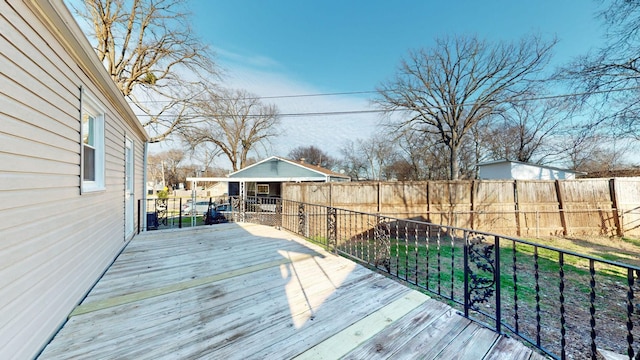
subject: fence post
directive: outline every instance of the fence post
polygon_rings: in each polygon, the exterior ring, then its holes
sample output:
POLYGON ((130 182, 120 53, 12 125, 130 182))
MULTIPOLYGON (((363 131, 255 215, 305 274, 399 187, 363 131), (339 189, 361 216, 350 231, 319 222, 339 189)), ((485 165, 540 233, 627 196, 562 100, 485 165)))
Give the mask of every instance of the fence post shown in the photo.
POLYGON ((475 229, 474 225, 475 213, 476 191, 478 186, 476 180, 472 180, 471 182, 470 193, 470 227, 471 229, 475 229))
POLYGON ((560 219, 563 230, 563 234, 565 237, 568 233, 567 225, 566 220, 566 216, 564 206, 564 199, 559 180, 555 180, 555 185, 558 202, 560 219))
POLYGON ((615 187, 615 178, 611 178, 609 182, 610 195, 612 203, 612 215, 614 219, 614 223, 616 227, 616 235, 621 237, 624 236, 624 228, 623 230, 624 224, 622 220, 621 222, 620 216, 617 193, 615 187))

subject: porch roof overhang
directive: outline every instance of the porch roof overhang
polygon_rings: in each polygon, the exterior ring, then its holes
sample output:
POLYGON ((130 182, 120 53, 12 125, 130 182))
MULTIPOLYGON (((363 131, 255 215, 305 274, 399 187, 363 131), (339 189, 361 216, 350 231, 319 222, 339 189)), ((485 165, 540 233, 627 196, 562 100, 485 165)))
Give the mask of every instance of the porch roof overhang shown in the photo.
POLYGON ((228 177, 187 177, 186 181, 195 182, 262 182, 324 182, 328 181, 328 176, 318 176, 316 177, 290 177, 286 178, 282 177, 236 177, 232 178, 228 177))

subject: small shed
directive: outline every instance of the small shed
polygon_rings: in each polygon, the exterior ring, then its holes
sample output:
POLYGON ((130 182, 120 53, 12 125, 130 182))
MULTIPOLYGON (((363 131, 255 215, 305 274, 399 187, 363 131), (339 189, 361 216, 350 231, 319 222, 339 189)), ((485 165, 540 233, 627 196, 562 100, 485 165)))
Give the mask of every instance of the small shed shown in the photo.
POLYGON ((519 180, 566 180, 575 179, 577 174, 585 174, 572 170, 559 168, 550 166, 540 165, 516 161, 504 160, 488 162, 478 164, 479 172, 479 179, 488 180, 508 179, 519 180))

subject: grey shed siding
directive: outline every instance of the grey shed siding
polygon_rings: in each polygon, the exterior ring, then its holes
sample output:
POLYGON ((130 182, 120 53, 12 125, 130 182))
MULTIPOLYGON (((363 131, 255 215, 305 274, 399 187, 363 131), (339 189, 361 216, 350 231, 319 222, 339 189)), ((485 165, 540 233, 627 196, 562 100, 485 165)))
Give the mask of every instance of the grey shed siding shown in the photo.
POLYGON ((124 205, 124 152, 125 136, 134 142, 134 191, 136 200, 144 196, 143 171, 145 134, 132 116, 131 110, 122 106, 122 100, 104 80, 104 74, 96 74, 96 63, 86 63, 83 59, 95 55, 87 45, 69 34, 80 34, 79 29, 60 0, 0 0, 0 219, 0 299, 0 359, 22 359, 34 357, 63 323, 70 312, 126 244, 124 205), (80 194, 80 86, 105 108, 105 191, 80 194), (41 15, 58 21, 48 25, 41 15))

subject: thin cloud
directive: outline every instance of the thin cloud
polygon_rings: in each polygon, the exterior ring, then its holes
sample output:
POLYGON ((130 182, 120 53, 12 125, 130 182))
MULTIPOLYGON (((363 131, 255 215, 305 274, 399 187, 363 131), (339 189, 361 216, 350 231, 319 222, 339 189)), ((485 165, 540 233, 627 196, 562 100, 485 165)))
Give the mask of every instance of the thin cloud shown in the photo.
MULTIPOLYGON (((318 116, 282 117, 280 126, 282 135, 272 140, 270 146, 258 150, 257 157, 261 158, 273 155, 285 156, 293 149, 300 146, 317 146, 329 154, 336 157, 340 156, 339 149, 349 140, 369 138, 374 132, 380 116, 376 114, 346 114, 337 116, 318 116)), ((221 85, 225 87, 244 89, 253 94, 264 97, 300 94, 314 94, 332 91, 322 90, 296 79, 291 75, 278 71, 277 66, 270 68, 259 66, 251 66, 249 61, 227 62, 221 59, 226 73, 221 85)), ((363 95, 338 95, 330 96, 265 99, 265 103, 275 104, 281 113, 293 114, 360 111, 372 108, 367 97, 363 95)), ((277 60, 272 62, 277 65, 277 60)))

